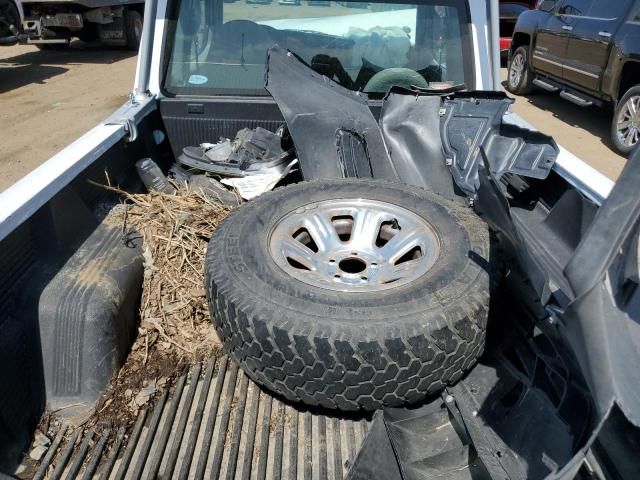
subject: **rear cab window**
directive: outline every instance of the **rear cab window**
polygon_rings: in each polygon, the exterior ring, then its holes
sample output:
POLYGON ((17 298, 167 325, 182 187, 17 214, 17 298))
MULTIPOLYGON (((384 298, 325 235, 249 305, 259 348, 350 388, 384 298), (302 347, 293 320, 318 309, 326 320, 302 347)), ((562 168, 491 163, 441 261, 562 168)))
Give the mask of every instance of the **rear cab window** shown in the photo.
POLYGON ((411 3, 341 2, 282 0, 277 3, 266 0, 230 1, 214 0, 177 0, 170 24, 163 88, 164 93, 169 96, 195 95, 200 96, 220 95, 265 96, 264 78, 267 49, 275 44, 292 51, 313 68, 346 88, 367 92, 374 98, 385 94, 384 82, 371 81, 371 77, 384 70, 389 76, 410 74, 416 86, 438 88, 462 84, 474 86, 473 55, 467 2, 463 0, 440 0, 411 3))

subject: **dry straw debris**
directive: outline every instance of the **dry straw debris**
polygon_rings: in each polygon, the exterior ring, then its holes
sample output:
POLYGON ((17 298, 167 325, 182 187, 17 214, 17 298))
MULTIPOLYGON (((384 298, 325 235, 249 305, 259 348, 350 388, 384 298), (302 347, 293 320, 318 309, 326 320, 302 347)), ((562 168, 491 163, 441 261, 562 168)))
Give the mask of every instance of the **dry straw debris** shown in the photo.
POLYGON ((191 191, 184 187, 178 188, 174 195, 154 191, 146 194, 132 194, 107 185, 106 188, 122 194, 124 202, 111 210, 107 220, 110 224, 121 226, 128 241, 142 240, 144 274, 138 334, 126 363, 114 377, 108 390, 98 403, 93 414, 86 423, 90 425, 109 424, 131 424, 139 411, 188 366, 221 352, 221 344, 211 323, 205 292, 204 269, 207 244, 214 230, 230 211, 229 207, 200 191, 191 191))

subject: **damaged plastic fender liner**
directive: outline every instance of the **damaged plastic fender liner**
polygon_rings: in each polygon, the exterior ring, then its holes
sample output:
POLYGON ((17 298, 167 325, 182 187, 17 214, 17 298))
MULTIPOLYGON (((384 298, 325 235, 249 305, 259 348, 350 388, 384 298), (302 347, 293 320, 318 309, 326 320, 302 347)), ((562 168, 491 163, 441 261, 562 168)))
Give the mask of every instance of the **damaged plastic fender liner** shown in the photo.
POLYGON ((552 138, 544 134, 504 123, 502 118, 513 101, 502 92, 473 91, 469 92, 428 90, 415 88, 392 87, 384 98, 379 125, 371 111, 365 94, 347 89, 315 71, 291 52, 274 45, 268 52, 265 87, 276 101, 286 121, 296 148, 303 176, 307 180, 346 178, 374 178, 426 188, 452 200, 475 195, 480 184, 478 170, 481 163, 480 148, 485 149, 491 172, 498 179, 506 172, 542 179, 547 177, 560 150, 552 138))
POLYGON ((392 87, 385 97, 380 117, 380 128, 384 137, 392 161, 402 181, 407 184, 424 188, 451 200, 460 200, 464 197, 455 193, 455 189, 451 174, 446 164, 440 131, 440 120, 441 96, 430 93, 425 94, 399 87, 392 87))
POLYGON ((488 159, 491 173, 498 179, 505 173, 513 173, 540 179, 547 178, 560 150, 553 138, 539 132, 504 123, 503 118, 513 100, 501 92, 479 91, 470 92, 459 92, 443 99, 443 110, 441 132, 445 155, 452 160, 451 171, 454 180, 461 189, 471 194, 476 192, 480 184, 478 170, 481 163, 480 147, 484 148, 488 159))
POLYGON ((387 152, 383 137, 376 121, 368 106, 368 98, 365 94, 346 89, 305 65, 298 57, 276 45, 268 50, 268 56, 265 87, 276 101, 286 121, 295 144, 304 179, 335 179, 353 175, 362 178, 370 177, 395 181, 400 180, 387 152))

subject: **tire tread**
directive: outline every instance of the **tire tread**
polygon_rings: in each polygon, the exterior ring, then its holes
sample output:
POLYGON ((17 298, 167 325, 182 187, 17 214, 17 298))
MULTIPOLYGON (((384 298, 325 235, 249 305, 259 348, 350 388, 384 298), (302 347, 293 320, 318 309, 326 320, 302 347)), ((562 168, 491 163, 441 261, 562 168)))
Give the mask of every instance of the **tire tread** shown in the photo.
MULTIPOLYGON (((372 326, 365 337, 328 325, 309 327, 309 322, 295 322, 295 327, 268 314, 251 296, 234 287, 229 275, 221 271, 225 264, 216 243, 223 244, 229 218, 219 225, 208 250, 206 265, 208 298, 213 323, 228 353, 253 380, 291 401, 340 410, 372 410, 387 406, 398 406, 419 401, 428 395, 434 394, 458 380, 474 365, 483 350, 489 299, 488 275, 464 276, 466 295, 455 297, 455 302, 442 309, 431 330, 422 329, 418 317, 410 329, 372 326)), ((467 232, 473 251, 489 253, 489 237, 486 224, 467 208, 451 205, 451 213, 467 232)), ((253 201, 238 208, 235 212, 249 212, 256 207, 253 201)), ((261 201, 269 201, 269 197, 278 193, 279 189, 266 195, 261 201)), ((414 188, 419 194, 433 199, 431 194, 414 188)), ((314 182, 306 182, 307 189, 314 188, 314 182)), ((380 188, 380 182, 372 181, 374 188, 380 188)), ((445 292, 444 301, 451 301, 445 292)))

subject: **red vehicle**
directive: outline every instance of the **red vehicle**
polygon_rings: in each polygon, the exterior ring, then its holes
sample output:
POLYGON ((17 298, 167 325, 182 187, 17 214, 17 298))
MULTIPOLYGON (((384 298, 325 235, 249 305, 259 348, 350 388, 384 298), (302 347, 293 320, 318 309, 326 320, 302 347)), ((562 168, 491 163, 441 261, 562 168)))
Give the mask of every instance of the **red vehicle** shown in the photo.
POLYGON ((518 17, 523 11, 537 8, 537 7, 541 0, 499 0, 499 19, 500 23, 499 27, 500 35, 499 48, 502 55, 506 56, 510 48, 513 31, 518 17))

